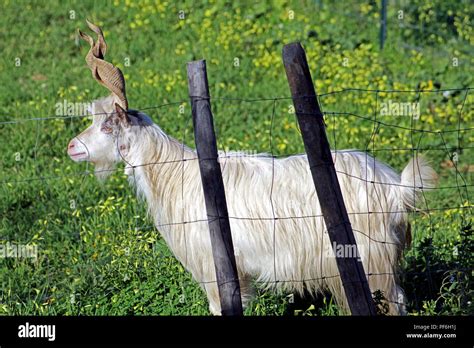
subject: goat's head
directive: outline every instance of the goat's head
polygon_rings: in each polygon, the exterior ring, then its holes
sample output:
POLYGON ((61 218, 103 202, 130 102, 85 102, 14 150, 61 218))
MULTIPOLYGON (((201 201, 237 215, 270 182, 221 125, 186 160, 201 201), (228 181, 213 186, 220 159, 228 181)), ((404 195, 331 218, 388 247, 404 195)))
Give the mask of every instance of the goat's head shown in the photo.
POLYGON ((125 81, 122 73, 119 68, 104 60, 107 47, 102 31, 99 27, 87 21, 90 28, 99 36, 95 44, 92 37, 79 31, 80 36, 88 42, 91 47, 86 57, 86 61, 95 79, 112 92, 110 96, 94 101, 89 111, 93 116, 93 122, 87 129, 70 141, 67 151, 71 159, 77 162, 82 161, 88 161, 95 164, 95 172, 98 177, 106 177, 118 162, 126 156, 129 148, 126 135, 131 126, 139 124, 141 114, 129 109, 125 91, 125 81))

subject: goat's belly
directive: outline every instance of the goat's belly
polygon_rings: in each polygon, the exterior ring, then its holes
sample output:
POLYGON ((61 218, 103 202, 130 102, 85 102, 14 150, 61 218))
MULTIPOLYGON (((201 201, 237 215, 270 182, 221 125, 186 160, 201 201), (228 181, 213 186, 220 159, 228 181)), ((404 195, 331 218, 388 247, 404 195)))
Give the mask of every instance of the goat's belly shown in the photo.
POLYGON ((284 219, 273 221, 245 221, 231 222, 231 226, 237 262, 242 273, 267 281, 292 282, 296 280, 304 282, 316 282, 338 276, 336 257, 356 257, 361 259, 368 269, 378 268, 380 272, 389 271, 393 265, 395 253, 399 246, 393 231, 382 219, 373 219, 370 230, 370 236, 367 232, 367 217, 356 214, 351 216, 351 221, 358 247, 333 245, 330 240, 322 217, 308 217, 297 219, 284 219))
POLYGON ((290 280, 299 273, 301 268, 310 268, 318 272, 318 266, 322 258, 326 258, 330 246, 328 237, 324 233, 323 225, 321 219, 316 218, 274 220, 258 220, 242 221, 231 223, 232 232, 237 261, 247 274, 259 276, 263 274, 270 276, 272 272, 280 280, 290 280))

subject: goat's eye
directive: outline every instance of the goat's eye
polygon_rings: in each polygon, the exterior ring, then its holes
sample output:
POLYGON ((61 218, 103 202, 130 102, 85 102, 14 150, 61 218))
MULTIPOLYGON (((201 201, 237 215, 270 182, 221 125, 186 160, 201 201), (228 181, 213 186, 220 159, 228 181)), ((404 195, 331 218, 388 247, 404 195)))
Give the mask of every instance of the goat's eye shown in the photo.
POLYGON ((109 125, 105 124, 104 123, 101 127, 101 131, 107 134, 112 133, 113 129, 109 125))

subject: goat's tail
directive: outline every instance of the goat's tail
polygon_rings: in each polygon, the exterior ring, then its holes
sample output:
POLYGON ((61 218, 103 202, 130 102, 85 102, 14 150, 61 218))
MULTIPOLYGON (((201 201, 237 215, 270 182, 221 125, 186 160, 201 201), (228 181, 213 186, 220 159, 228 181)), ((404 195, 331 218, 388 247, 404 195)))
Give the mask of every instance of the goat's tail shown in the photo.
POLYGON ((403 202, 408 209, 415 209, 415 207, 422 190, 431 189, 435 187, 438 179, 438 175, 423 156, 417 155, 413 158, 412 158, 404 169, 401 175, 401 185, 403 202))

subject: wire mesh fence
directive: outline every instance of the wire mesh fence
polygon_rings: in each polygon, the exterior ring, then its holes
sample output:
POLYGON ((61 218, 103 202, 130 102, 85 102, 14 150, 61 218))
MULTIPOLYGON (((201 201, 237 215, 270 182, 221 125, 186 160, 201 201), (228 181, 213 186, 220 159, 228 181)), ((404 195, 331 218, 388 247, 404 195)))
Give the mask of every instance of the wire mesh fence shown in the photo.
MULTIPOLYGON (((458 253, 459 244, 452 246, 453 232, 460 231, 464 242, 472 239, 472 204, 470 198, 472 191, 472 117, 471 88, 443 90, 392 90, 348 89, 320 94, 320 100, 325 117, 327 131, 336 163, 344 148, 357 148, 368 156, 397 167, 420 153, 424 153, 444 175, 436 187, 427 191, 422 190, 422 198, 410 213, 404 208, 388 211, 383 209, 386 197, 369 196, 366 189, 361 206, 367 204, 367 209, 347 209, 351 221, 357 216, 364 216, 369 222, 372 216, 381 215, 384 223, 389 221, 387 216, 408 213, 412 227, 414 250, 406 250, 406 257, 401 260, 403 268, 394 267, 390 276, 400 277, 411 306, 420 307, 423 299, 435 297, 440 291, 439 286, 456 284, 456 280, 472 275, 472 265, 456 257, 452 261, 440 262, 436 259, 437 253, 458 253), (438 119, 429 103, 449 99, 452 104, 455 97, 457 114, 446 120, 438 119), (337 101, 340 95, 369 98, 364 112, 353 105, 353 110, 346 109, 337 101), (435 250, 445 244, 446 250, 435 250), (380 206, 379 210, 369 209, 373 206, 380 206)), ((269 230, 272 237, 267 243, 274 260, 267 260, 271 275, 268 279, 253 279, 265 286, 289 283, 288 289, 297 284, 303 284, 311 289, 313 282, 320 285, 340 275, 322 267, 320 276, 297 279, 279 275, 274 264, 280 259, 276 236, 279 223, 298 226, 298 221, 322 221, 322 214, 301 214, 306 210, 290 199, 280 203, 289 206, 294 214, 282 215, 274 205, 272 198, 276 185, 285 185, 275 181, 275 171, 280 171, 285 159, 293 155, 287 151, 289 139, 296 142, 299 138, 299 131, 290 97, 244 99, 232 98, 210 98, 213 104, 219 144, 229 144, 222 139, 226 133, 219 111, 228 108, 235 119, 250 118, 244 112, 250 105, 268 115, 264 137, 268 148, 252 148, 251 132, 259 133, 262 127, 258 125, 243 136, 248 145, 240 152, 221 151, 219 157, 227 191, 233 190, 228 175, 228 165, 235 160, 244 162, 248 159, 262 159, 271 169, 271 181, 268 196, 259 196, 257 200, 271 202, 271 214, 243 215, 230 204, 229 219, 232 227, 241 222, 262 224, 260 228, 269 230)), ((34 182, 46 187, 57 181, 65 181, 61 187, 66 190, 68 180, 75 178, 76 203, 80 202, 81 186, 90 179, 91 172, 87 163, 85 170, 70 170, 66 173, 56 173, 53 165, 48 168, 35 167, 38 157, 46 156, 50 162, 68 160, 63 152, 49 154, 39 142, 39 134, 47 133, 51 123, 63 122, 75 131, 79 128, 74 122, 82 123, 92 115, 46 115, 41 117, 12 120, 5 117, 0 126, 3 132, 14 132, 20 124, 34 124, 35 134, 27 134, 34 142, 26 175, 22 175, 22 170, 5 162, 2 165, 3 177, 1 181, 2 189, 14 197, 17 186, 34 182)), ((208 217, 186 220, 187 212, 196 202, 182 202, 183 219, 154 222, 138 218, 122 221, 125 231, 133 230, 137 232, 179 227, 183 234, 185 249, 181 260, 185 265, 196 252, 187 239, 194 226, 207 230, 208 217)), ((148 112, 159 126, 161 117, 153 117, 155 112, 168 113, 173 117, 178 113, 181 126, 172 131, 184 147, 192 141, 190 113, 179 113, 179 107, 188 103, 182 101, 140 108, 141 112, 148 112)), ((189 163, 198 161, 196 156, 186 157, 184 149, 181 158, 147 163, 132 164, 133 170, 143 167, 149 167, 157 171, 166 166, 176 166, 179 170, 174 180, 179 182, 181 199, 184 200, 186 188, 185 176, 189 163)), ((338 170, 335 166, 340 180, 345 177, 357 187, 388 186, 387 193, 394 187, 404 187, 401 183, 377 181, 361 174, 361 168, 350 171, 338 170)), ((366 264, 370 265, 371 249, 377 245, 400 244, 386 237, 392 226, 388 226, 376 236, 368 223, 368 230, 353 229, 358 240, 367 237, 369 250, 366 264)), ((81 215, 73 216, 79 233, 84 222, 95 217, 83 211, 81 215)), ((318 258, 310 262, 322 266, 329 254, 319 251, 318 258)), ((370 279, 387 275, 371 270, 370 266, 366 271, 370 283, 370 279)), ((27 207, 17 206, 17 214, 36 206, 31 201, 27 207)), ((199 279, 200 285, 215 283, 215 279, 199 279)), ((123 170, 123 166, 105 170, 114 173, 123 170)), ((145 213, 139 208, 133 208, 136 216, 145 213)), ((14 230, 15 220, 7 220, 7 224, 14 230)), ((312 230, 299 230, 300 234, 313 234, 312 230)), ((243 202, 249 197, 232 197, 243 202)), ((175 205, 181 202, 170 201, 166 204, 175 205)), ((301 144, 292 146, 301 150, 301 144)), ((327 230, 321 235, 327 238, 327 230)), ((5 216, 14 216, 8 211, 5 216)))

